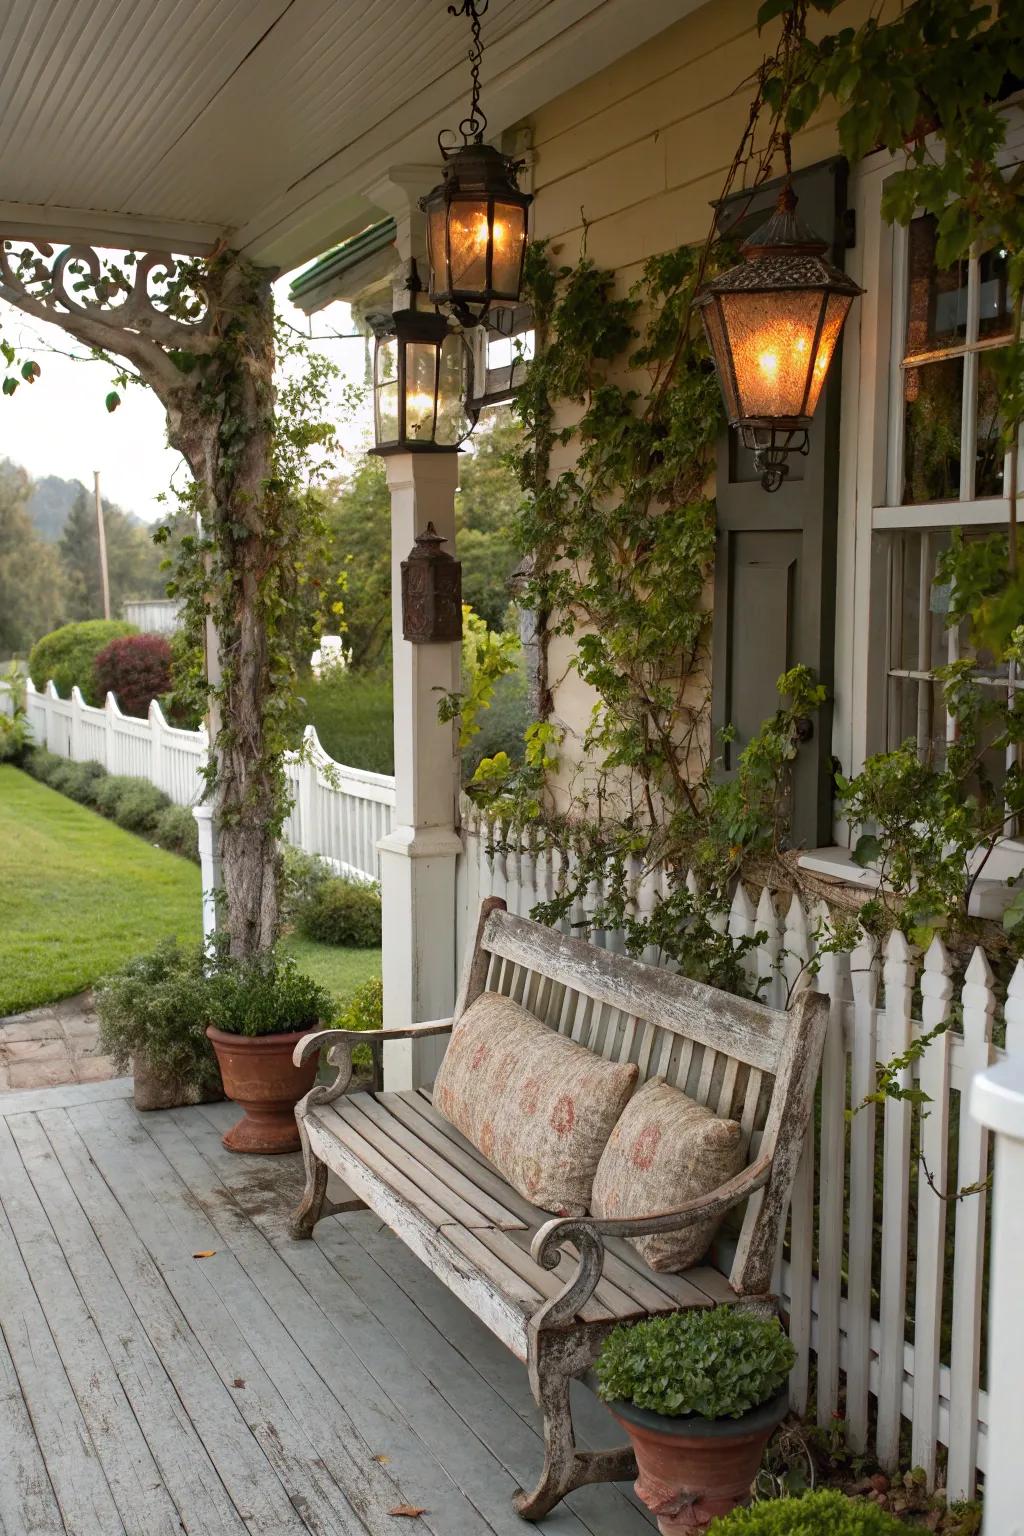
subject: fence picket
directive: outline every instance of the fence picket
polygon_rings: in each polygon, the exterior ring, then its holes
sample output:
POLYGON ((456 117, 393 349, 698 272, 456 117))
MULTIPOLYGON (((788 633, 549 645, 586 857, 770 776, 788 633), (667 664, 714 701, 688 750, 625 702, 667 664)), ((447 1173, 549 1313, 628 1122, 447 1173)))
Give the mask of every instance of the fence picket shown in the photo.
MULTIPOLYGON (((880 1464, 888 1472, 898 1468, 903 1386, 903 1345, 905 1330, 911 1139, 913 1117, 911 1101, 887 1097, 883 1110, 884 1130, 880 1296, 880 1336, 877 1405, 876 1453, 880 1464)), ((905 936, 895 929, 887 941, 883 973, 885 995, 884 1054, 886 1058, 906 1055, 912 1039, 911 1005, 916 968, 905 936)), ((912 1087, 912 1070, 909 1065, 896 1075, 899 1088, 905 1091, 912 1087)))
MULTIPOLYGON (((915 1302, 912 1461, 924 1470, 929 1488, 935 1484, 945 1233, 945 1203, 936 1192, 946 1189, 949 1129, 950 1034, 944 1031, 926 1048, 920 1064, 920 1087, 928 1096, 927 1113, 922 1116, 918 1186, 917 1271, 915 1302)), ((926 951, 922 981, 922 1033, 931 1031, 947 1022, 953 987, 949 957, 937 936, 926 951)))
POLYGON ((845 1218, 846 1102, 847 1053, 844 1032, 844 1018, 849 979, 849 955, 827 949, 833 933, 830 915, 822 902, 813 914, 819 935, 820 967, 816 981, 817 989, 830 998, 830 1013, 823 1054, 820 1092, 821 1118, 818 1206, 818 1270, 817 1419, 820 1426, 829 1426, 838 1408, 842 1303, 842 1278, 845 1218))
MULTIPOLYGON (((981 1191, 958 1199, 955 1218, 952 1305, 957 1324, 952 1333, 950 1365, 949 1448, 946 1481, 950 1499, 970 1499, 974 1494, 978 1431, 976 1407, 981 1365, 981 1330, 987 1196, 981 1191)), ((990 1066, 992 1022, 996 1004, 988 961, 981 949, 976 947, 966 972, 963 990, 963 1036, 960 1064, 966 1080, 990 1066)), ((955 1190, 965 1191, 984 1182, 988 1171, 988 1132, 969 1114, 967 1093, 959 1093, 959 1145, 955 1190)))
MULTIPOLYGON (((870 1341, 872 1313, 872 1258, 873 1252, 875 1117, 870 1109, 855 1114, 851 1130, 847 1310, 847 1421, 849 1442, 854 1450, 863 1452, 867 1445, 869 1401, 870 1341)), ((855 1021, 851 1078, 851 1108, 855 1109, 874 1091, 876 1080, 876 1041, 875 1002, 878 983, 875 946, 864 936, 851 956, 850 969, 855 1021)))

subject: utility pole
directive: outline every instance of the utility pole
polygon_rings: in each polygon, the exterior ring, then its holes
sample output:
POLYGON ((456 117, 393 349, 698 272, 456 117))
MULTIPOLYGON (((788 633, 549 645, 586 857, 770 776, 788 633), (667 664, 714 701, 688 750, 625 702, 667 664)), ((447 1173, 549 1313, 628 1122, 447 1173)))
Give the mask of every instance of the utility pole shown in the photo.
POLYGON ((111 616, 109 580, 104 516, 100 488, 100 471, 95 469, 94 476, 95 504, 97 523, 98 545, 102 591, 104 619, 109 620, 111 616))

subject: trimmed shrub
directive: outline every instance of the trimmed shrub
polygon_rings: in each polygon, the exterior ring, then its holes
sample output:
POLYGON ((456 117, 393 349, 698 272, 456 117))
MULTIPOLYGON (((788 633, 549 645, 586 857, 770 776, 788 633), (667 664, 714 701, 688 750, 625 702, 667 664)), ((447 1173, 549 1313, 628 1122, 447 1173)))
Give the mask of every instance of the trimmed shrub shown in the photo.
POLYGON ((837 1491, 823 1490, 797 1497, 768 1501, 737 1510, 712 1522, 707 1536, 901 1536, 908 1527, 872 1503, 849 1499, 837 1491))
POLYGON ((360 948, 374 948, 380 946, 382 933, 380 896, 373 887, 346 880, 332 878, 319 885, 299 912, 298 921, 299 930, 306 937, 321 943, 360 948))
POLYGON ((211 1018, 210 984, 205 971, 206 956, 202 947, 183 949, 168 941, 149 954, 135 958, 99 984, 95 994, 102 1050, 111 1055, 116 1071, 127 1072, 133 1054, 143 1052, 151 1068, 161 1075, 208 1094, 220 1085, 220 1073, 204 1031, 211 1018))
POLYGON ((129 781, 130 788, 125 789, 118 799, 113 818, 117 824, 126 830, 147 836, 153 835, 158 816, 172 804, 166 794, 144 780, 134 779, 129 781))
POLYGON ((326 860, 318 855, 307 852, 286 843, 282 849, 281 915, 285 921, 296 922, 314 894, 324 883, 334 878, 331 867, 326 860))
POLYGON ((137 633, 135 626, 121 621, 89 620, 65 625, 40 639, 31 650, 28 662, 28 672, 36 687, 41 689, 52 679, 61 697, 68 697, 72 687, 77 684, 88 703, 101 704, 104 696, 96 694, 94 682, 94 663, 99 653, 115 639, 137 633))
MULTIPOLYGON (((383 1028, 383 985, 381 977, 373 977, 358 987, 332 1027, 340 1029, 359 1031, 375 1031, 383 1028)), ((356 1047, 353 1051, 353 1066, 368 1070, 373 1063, 369 1045, 356 1047)))
POLYGON ((96 761, 80 762, 68 762, 63 763, 62 767, 53 774, 49 782, 54 789, 81 804, 94 806, 99 783, 106 777, 106 770, 96 761))
POLYGON ((190 808, 172 804, 164 808, 157 816, 152 829, 152 839, 160 847, 190 859, 195 863, 199 863, 199 845, 198 826, 190 808))
POLYGON ((123 797, 140 781, 132 777, 120 775, 108 775, 97 782, 94 794, 95 807, 102 815, 115 820, 117 811, 123 797))
POLYGON ((44 783, 50 784, 54 776, 66 766, 66 759, 41 747, 32 747, 25 754, 21 765, 31 776, 44 783))
POLYGON ((108 691, 113 692, 123 713, 143 718, 147 716, 150 702, 165 695, 171 687, 171 646, 164 636, 152 633, 129 634, 111 641, 96 656, 93 669, 94 688, 98 698, 104 698, 108 691))

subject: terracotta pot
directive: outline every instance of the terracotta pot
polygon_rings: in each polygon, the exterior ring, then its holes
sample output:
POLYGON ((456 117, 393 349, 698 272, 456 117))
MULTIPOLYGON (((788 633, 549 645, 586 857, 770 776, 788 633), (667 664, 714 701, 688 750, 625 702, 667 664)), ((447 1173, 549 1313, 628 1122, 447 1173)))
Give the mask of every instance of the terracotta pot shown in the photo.
POLYGON ((224 1097, 221 1088, 214 1088, 204 1091, 191 1082, 184 1082, 180 1079, 154 1070, 145 1052, 137 1052, 132 1055, 133 1097, 135 1108, 145 1111, 174 1108, 218 1101, 224 1097))
POLYGON ((278 1154, 299 1150, 300 1143, 293 1106, 313 1086, 319 1061, 316 1054, 299 1069, 292 1064, 293 1047, 309 1030, 249 1037, 219 1030, 211 1025, 205 1030, 216 1054, 226 1096, 244 1108, 243 1118, 221 1138, 226 1149, 241 1153, 278 1154))
POLYGON ((636 1455, 639 1475, 634 1486, 638 1496, 656 1517, 661 1536, 704 1530, 712 1520, 747 1502, 769 1437, 788 1412, 788 1394, 784 1392, 738 1419, 709 1420, 697 1415, 679 1418, 660 1415, 619 1400, 607 1405, 628 1434, 636 1455))

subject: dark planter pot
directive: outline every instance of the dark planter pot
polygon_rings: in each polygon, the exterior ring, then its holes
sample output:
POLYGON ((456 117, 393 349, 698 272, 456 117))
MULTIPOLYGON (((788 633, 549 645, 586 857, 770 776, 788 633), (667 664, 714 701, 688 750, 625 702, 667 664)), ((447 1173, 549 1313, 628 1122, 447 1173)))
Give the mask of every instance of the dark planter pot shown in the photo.
POLYGON ((295 1103, 312 1088, 319 1063, 316 1054, 299 1069, 292 1062, 292 1050, 309 1030, 250 1037, 224 1032, 211 1025, 205 1030, 217 1057, 226 1096, 244 1109, 243 1118, 222 1137, 224 1146, 235 1153, 278 1154, 299 1150, 300 1142, 294 1114, 295 1103))
POLYGON ((154 1070, 145 1052, 137 1052, 132 1055, 133 1095, 134 1104, 137 1109, 145 1111, 189 1106, 221 1100, 225 1096, 219 1087, 203 1091, 194 1084, 154 1070))
POLYGON ((634 1487, 638 1496, 655 1516, 662 1536, 705 1530, 712 1520, 747 1502, 767 1442, 788 1411, 787 1391, 738 1419, 707 1420, 698 1415, 673 1419, 618 1400, 607 1405, 626 1431, 635 1449, 639 1475, 634 1487))

